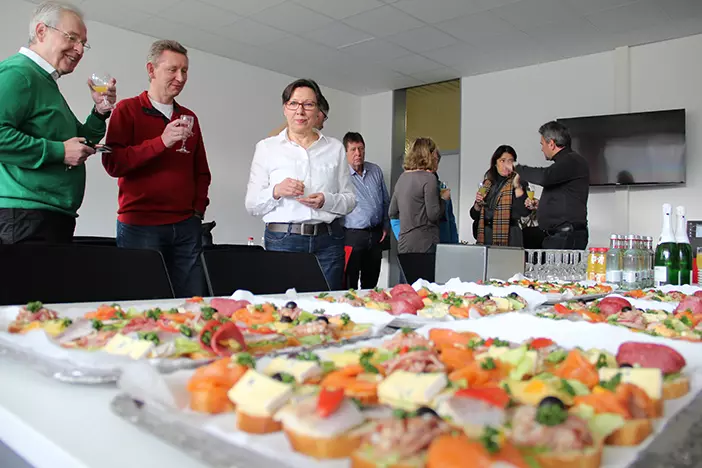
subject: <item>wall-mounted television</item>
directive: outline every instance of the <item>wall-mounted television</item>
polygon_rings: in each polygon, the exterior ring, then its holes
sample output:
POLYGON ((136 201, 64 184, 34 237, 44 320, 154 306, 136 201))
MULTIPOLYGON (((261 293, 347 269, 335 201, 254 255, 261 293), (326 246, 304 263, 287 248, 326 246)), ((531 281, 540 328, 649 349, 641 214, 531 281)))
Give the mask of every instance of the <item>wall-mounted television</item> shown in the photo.
POLYGON ((590 168, 590 186, 631 185, 684 184, 686 179, 685 116, 685 109, 557 119, 570 130, 572 141, 572 148, 588 161, 590 168))

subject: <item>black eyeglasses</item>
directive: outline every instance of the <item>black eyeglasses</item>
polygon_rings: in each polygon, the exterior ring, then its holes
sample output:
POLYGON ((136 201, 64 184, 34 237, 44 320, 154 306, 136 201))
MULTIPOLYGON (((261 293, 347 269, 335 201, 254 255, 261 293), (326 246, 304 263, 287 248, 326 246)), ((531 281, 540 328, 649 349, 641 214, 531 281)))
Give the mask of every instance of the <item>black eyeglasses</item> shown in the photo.
POLYGON ((301 105, 305 111, 312 111, 316 109, 318 105, 317 103, 312 101, 308 101, 303 103, 296 101, 288 101, 285 105, 287 109, 294 111, 298 110, 301 105))
POLYGON ((85 50, 90 50, 91 48, 87 41, 83 41, 77 36, 71 33, 69 33, 49 25, 44 23, 46 27, 54 30, 59 32, 64 35, 64 36, 70 43, 74 45, 78 43, 82 45, 85 50))

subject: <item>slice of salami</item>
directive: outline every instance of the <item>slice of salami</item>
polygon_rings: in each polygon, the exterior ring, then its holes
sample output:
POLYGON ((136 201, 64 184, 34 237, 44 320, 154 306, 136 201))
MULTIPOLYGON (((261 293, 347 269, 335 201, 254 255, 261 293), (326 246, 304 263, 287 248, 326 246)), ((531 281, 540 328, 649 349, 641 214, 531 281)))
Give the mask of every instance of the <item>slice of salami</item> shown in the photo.
POLYGON ((678 352, 669 346, 653 343, 625 342, 620 345, 616 357, 618 364, 640 365, 641 367, 652 368, 658 368, 665 374, 675 373, 680 371, 686 364, 685 358, 678 352))
POLYGON ((250 304, 250 302, 246 300, 236 300, 224 298, 213 298, 210 302, 210 306, 218 311, 222 315, 230 317, 238 310, 244 308, 250 304))

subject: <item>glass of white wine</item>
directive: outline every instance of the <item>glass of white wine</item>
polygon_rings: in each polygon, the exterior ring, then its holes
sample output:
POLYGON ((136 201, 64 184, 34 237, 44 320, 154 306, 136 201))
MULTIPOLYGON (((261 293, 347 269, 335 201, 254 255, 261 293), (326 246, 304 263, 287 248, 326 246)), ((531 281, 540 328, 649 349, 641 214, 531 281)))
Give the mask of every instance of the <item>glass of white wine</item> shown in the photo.
POLYGON ((92 85, 92 89, 96 92, 103 94, 103 101, 106 107, 112 110, 113 106, 109 102, 105 93, 107 92, 110 80, 112 79, 111 75, 107 73, 93 73, 90 78, 92 85))
MULTIPOLYGON (((180 118, 181 122, 184 122, 189 134, 192 132, 194 121, 194 117, 191 115, 181 115, 180 118)), ((188 137, 187 135, 183 140, 181 148, 176 151, 184 153, 189 153, 190 151, 186 149, 185 143, 188 137)))

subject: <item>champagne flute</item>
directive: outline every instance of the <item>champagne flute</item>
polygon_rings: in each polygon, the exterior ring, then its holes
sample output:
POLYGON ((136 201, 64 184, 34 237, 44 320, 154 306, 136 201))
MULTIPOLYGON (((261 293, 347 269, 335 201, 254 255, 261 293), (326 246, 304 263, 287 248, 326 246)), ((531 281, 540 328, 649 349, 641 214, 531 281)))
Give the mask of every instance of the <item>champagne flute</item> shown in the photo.
POLYGON ((528 189, 527 194, 528 199, 533 200, 535 195, 535 192, 533 190, 529 190, 528 189))
MULTIPOLYGON (((194 117, 191 115, 180 115, 180 121, 184 123, 189 133, 191 133, 193 127, 194 121, 194 117)), ((181 148, 176 151, 184 153, 190 153, 190 151, 186 149, 185 143, 189 135, 183 139, 181 148)))
POLYGON ((102 93, 103 97, 103 102, 108 109, 113 109, 114 107, 109 102, 105 93, 107 92, 109 83, 112 78, 109 73, 93 73, 90 78, 92 83, 92 88, 95 92, 102 93))

